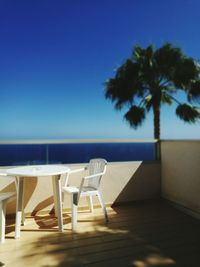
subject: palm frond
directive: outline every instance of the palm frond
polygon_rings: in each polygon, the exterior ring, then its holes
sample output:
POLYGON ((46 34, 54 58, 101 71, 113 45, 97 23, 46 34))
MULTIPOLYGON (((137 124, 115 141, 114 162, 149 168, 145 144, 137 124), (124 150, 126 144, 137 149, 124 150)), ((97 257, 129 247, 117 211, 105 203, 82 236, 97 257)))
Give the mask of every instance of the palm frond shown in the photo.
POLYGON ((177 88, 175 88, 171 82, 168 82, 167 85, 162 85, 162 90, 163 92, 167 92, 171 94, 175 94, 177 92, 177 88))
POLYGON ((112 102, 115 102, 115 107, 116 109, 120 109, 128 102, 134 102, 134 99, 141 90, 142 84, 139 77, 138 72, 138 65, 130 60, 127 60, 123 65, 118 68, 116 73, 115 78, 109 79, 106 83, 105 94, 106 98, 108 98, 112 100, 112 102))
POLYGON ((161 76, 170 80, 172 80, 176 69, 179 64, 181 57, 182 59, 182 54, 180 48, 172 46, 170 43, 166 43, 160 48, 155 51, 155 55, 154 55, 158 68, 158 72, 160 72, 161 76))
POLYGON ((169 105, 172 105, 173 102, 172 99, 169 94, 167 94, 164 92, 162 92, 161 98, 161 102, 169 105))
POLYGON ((200 102, 200 80, 198 80, 194 82, 191 85, 191 87, 189 91, 188 98, 189 101, 195 101, 200 102))
POLYGON ((149 94, 149 95, 145 97, 144 101, 144 105, 147 111, 151 111, 150 110, 153 104, 152 99, 152 95, 149 94))
POLYGON ((141 107, 139 107, 135 105, 133 105, 129 110, 124 116, 124 117, 129 123, 131 127, 136 128, 141 125, 145 118, 145 109, 141 107))
POLYGON ((179 104, 176 109, 176 113, 178 117, 186 122, 191 123, 195 123, 200 117, 200 113, 198 109, 197 108, 187 104, 179 104))
POLYGON ((143 54, 144 49, 142 49, 139 45, 135 45, 133 51, 133 59, 137 60, 136 61, 141 58, 141 57, 143 54))
POLYGON ((194 60, 191 58, 182 57, 179 62, 175 71, 173 79, 174 79, 174 83, 176 86, 185 90, 189 90, 188 89, 191 83, 191 80, 196 79, 198 78, 199 72, 194 60))

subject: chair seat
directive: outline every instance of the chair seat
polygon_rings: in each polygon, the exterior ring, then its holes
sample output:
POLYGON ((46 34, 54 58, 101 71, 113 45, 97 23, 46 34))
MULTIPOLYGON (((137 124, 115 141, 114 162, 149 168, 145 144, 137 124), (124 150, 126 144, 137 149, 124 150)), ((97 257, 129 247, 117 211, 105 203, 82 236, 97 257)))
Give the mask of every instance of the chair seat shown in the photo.
MULTIPOLYGON (((94 188, 93 187, 85 186, 86 187, 82 187, 81 195, 86 195, 90 194, 90 195, 94 194, 93 195, 97 194, 98 191, 94 188)), ((78 188, 74 186, 66 186, 68 187, 64 187, 63 186, 62 191, 70 194, 77 193, 79 192, 79 188, 78 188)))
POLYGON ((63 186, 62 191, 70 194, 77 193, 79 192, 79 189, 77 187, 73 186, 66 186, 68 187, 64 187, 63 186))

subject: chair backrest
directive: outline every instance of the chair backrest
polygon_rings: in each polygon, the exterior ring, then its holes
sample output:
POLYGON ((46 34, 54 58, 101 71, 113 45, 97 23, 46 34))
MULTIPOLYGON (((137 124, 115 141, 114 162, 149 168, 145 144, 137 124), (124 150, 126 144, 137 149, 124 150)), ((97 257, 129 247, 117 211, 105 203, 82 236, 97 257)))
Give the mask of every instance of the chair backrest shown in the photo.
POLYGON ((98 189, 100 185, 101 179, 103 174, 105 174, 106 170, 107 161, 106 160, 101 158, 96 158, 98 159, 92 159, 90 160, 87 168, 90 176, 91 175, 101 173, 100 175, 88 180, 88 186, 93 188, 98 189))

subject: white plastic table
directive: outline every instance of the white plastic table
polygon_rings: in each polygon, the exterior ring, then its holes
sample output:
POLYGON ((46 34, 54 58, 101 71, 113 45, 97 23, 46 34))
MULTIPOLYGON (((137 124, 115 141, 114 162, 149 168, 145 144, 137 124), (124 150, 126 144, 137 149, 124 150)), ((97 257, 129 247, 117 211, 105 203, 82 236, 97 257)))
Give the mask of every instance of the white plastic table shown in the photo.
POLYGON ((16 177, 18 188, 17 192, 17 196, 16 215, 15 238, 19 238, 20 236, 20 229, 22 218, 22 214, 24 206, 23 204, 24 186, 24 179, 28 179, 28 177, 32 177, 45 176, 52 177, 53 189, 54 194, 55 214, 57 215, 58 219, 58 223, 59 231, 63 232, 63 224, 61 191, 61 174, 69 173, 70 169, 68 167, 56 165, 42 165, 32 166, 28 165, 30 166, 17 167, 9 169, 7 169, 7 175, 16 177))

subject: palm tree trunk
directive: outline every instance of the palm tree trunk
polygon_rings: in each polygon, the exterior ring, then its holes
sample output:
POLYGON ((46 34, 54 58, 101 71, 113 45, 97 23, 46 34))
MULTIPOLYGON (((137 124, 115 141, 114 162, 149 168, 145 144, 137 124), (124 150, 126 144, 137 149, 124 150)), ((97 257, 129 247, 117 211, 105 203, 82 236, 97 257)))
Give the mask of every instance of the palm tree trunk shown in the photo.
POLYGON ((154 105, 153 107, 154 123, 154 139, 160 140, 160 106, 158 105, 154 105))
POLYGON ((158 140, 155 145, 155 154, 156 160, 160 160, 161 159, 161 155, 160 140, 160 106, 158 105, 154 105, 153 107, 154 123, 154 139, 157 139, 158 140))

